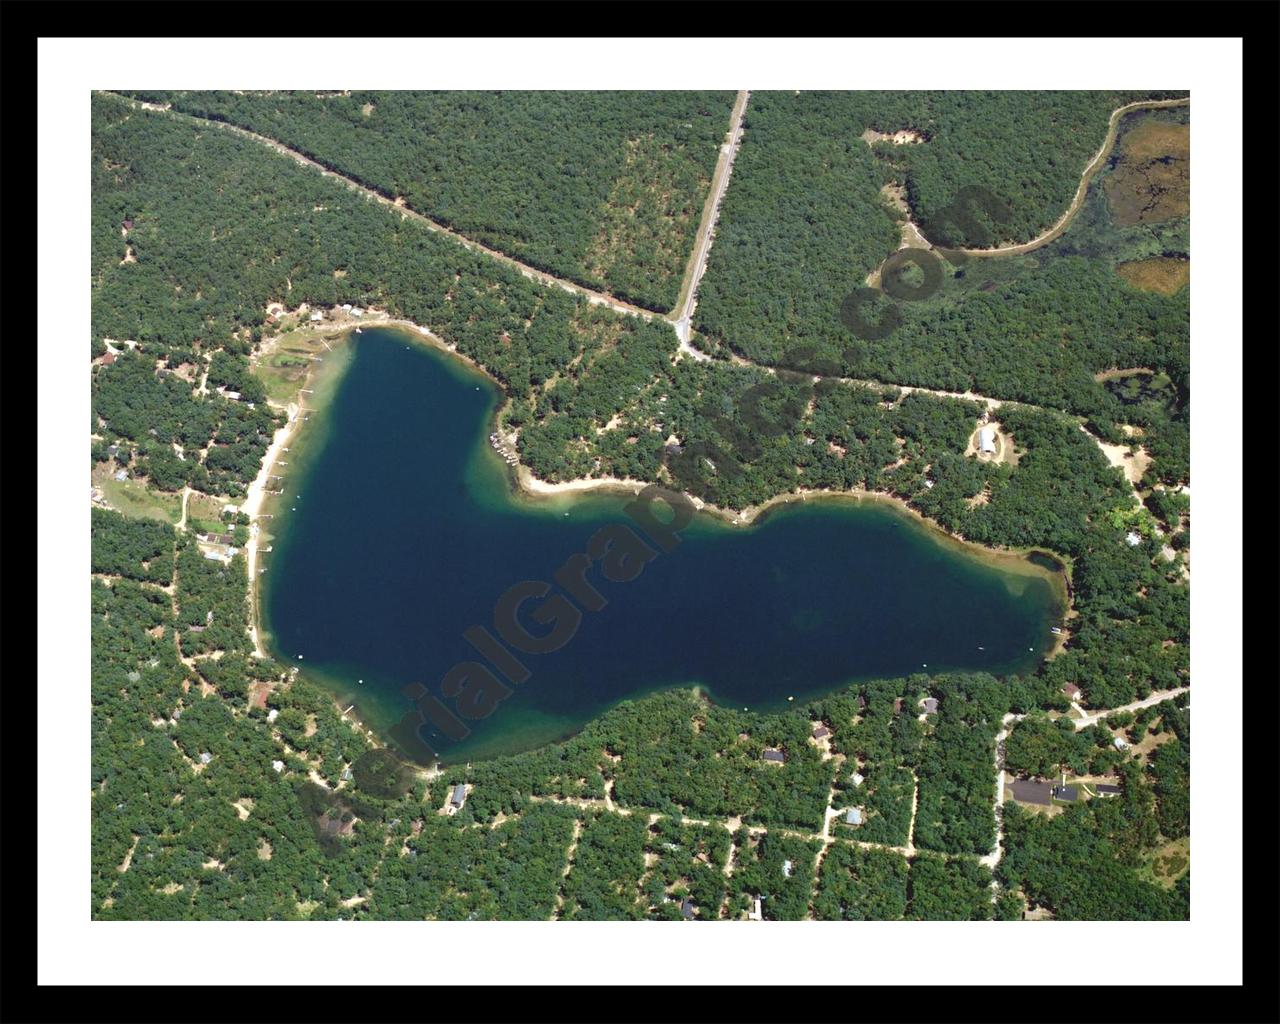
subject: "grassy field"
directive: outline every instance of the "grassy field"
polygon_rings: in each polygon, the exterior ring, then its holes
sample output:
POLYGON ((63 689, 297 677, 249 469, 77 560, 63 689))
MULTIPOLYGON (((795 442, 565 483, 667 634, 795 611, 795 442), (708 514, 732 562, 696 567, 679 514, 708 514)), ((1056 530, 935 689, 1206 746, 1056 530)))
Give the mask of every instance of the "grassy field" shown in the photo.
POLYGON ((281 337, 266 355, 257 360, 254 372, 264 384, 271 400, 281 405, 287 405, 297 401, 299 391, 304 385, 306 377, 316 358, 324 359, 334 342, 333 335, 300 328, 281 337))
POLYGON ((1156 850, 1148 863, 1144 865, 1141 874, 1152 882, 1165 888, 1171 888, 1182 874, 1189 869, 1190 847, 1190 837, 1184 837, 1172 841, 1156 850))
POLYGON ((105 503, 126 516, 157 519, 176 525, 181 517, 181 493, 168 494, 150 490, 141 480, 129 479, 121 481, 114 479, 114 473, 118 467, 112 460, 95 467, 91 475, 92 483, 101 489, 105 503))
POLYGON ((1190 260, 1161 257, 1154 257, 1149 259, 1119 264, 1116 269, 1118 274, 1127 282, 1135 287, 1168 295, 1174 294, 1190 281, 1190 260))

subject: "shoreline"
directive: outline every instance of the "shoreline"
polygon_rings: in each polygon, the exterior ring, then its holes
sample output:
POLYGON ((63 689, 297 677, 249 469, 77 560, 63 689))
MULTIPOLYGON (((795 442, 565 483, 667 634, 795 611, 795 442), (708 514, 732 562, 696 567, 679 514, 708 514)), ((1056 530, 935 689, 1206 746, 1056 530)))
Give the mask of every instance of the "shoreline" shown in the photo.
POLYGON ((264 503, 266 486, 276 462, 287 442, 291 440, 302 420, 299 414, 302 409, 295 402, 286 406, 287 422, 276 430, 273 439, 264 456, 259 473, 250 486, 246 500, 241 506, 241 511, 250 517, 250 537, 245 549, 248 579, 250 606, 249 632, 253 642, 255 657, 264 658, 269 656, 264 645, 260 628, 259 593, 257 568, 260 528, 256 520, 264 503))
MULTIPOLYGON (((885 491, 858 489, 843 491, 827 489, 802 489, 784 493, 738 511, 720 507, 688 493, 682 495, 699 511, 731 527, 753 526, 779 506, 808 501, 868 501, 891 507, 940 540, 969 557, 1049 580, 1061 602, 1063 622, 1073 616, 1070 558, 1042 546, 1017 549, 980 544, 953 533, 912 507, 906 499, 885 491), (1033 553, 1050 557, 1063 568, 1056 572, 1028 560, 1033 553)), ((512 468, 510 493, 517 498, 535 502, 566 495, 601 494, 634 495, 650 485, 650 481, 612 477, 587 477, 552 483, 536 476, 528 466, 519 462, 512 468)), ((497 387, 504 400, 497 406, 491 426, 498 430, 497 416, 511 399, 502 383, 480 364, 427 328, 408 320, 390 317, 385 311, 370 308, 368 319, 296 326, 293 330, 308 330, 320 333, 349 333, 361 326, 401 328, 427 344, 454 357, 497 387)), ((293 439, 302 421, 300 405, 289 403, 289 421, 278 429, 242 509, 252 516, 257 515, 264 500, 265 484, 284 445, 293 439)), ((250 580, 250 631, 257 657, 270 657, 263 639, 256 567, 260 532, 252 528, 246 551, 250 580)), ((1066 641, 1060 636, 1045 657, 1049 661, 1063 650, 1066 641)), ((283 334, 264 339, 263 344, 277 343, 283 334)), ((308 370, 305 384, 310 384, 315 367, 308 370)))

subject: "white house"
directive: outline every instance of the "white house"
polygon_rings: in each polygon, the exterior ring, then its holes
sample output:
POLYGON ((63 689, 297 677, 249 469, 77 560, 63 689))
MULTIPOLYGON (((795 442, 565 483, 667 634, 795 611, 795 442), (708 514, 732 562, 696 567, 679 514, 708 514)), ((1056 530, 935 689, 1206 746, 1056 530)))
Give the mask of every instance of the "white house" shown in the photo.
POLYGON ((1142 541, 1140 534, 1134 531, 1130 531, 1126 536, 1126 543, 1130 546, 1139 546, 1142 541))
POLYGON ((990 427, 985 426, 979 429, 979 448, 982 453, 995 453, 995 431, 990 427))
POLYGON ((317 310, 312 312, 309 318, 311 322, 318 322, 324 320, 324 315, 322 311, 317 310))

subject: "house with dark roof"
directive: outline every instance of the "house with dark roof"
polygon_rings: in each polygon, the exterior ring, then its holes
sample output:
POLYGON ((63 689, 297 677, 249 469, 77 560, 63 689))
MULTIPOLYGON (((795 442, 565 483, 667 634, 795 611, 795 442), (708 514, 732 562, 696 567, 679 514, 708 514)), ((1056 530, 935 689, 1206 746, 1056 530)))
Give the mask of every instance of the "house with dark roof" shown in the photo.
POLYGON ((682 916, 687 920, 692 920, 695 916, 695 905, 689 896, 682 901, 680 909, 682 916))
POLYGON ((1122 786, 1111 784, 1096 784, 1094 788, 1099 796, 1105 796, 1107 797, 1120 795, 1122 792, 1122 786))
POLYGON ((1052 794, 1053 798, 1058 800, 1070 802, 1075 801, 1078 797, 1078 787, 1071 785, 1060 785, 1053 787, 1052 794))
POLYGON ((763 751, 762 756, 763 760, 773 763, 785 764, 786 758, 784 752, 778 749, 767 748, 763 751))
POLYGON ((450 799, 450 803, 456 809, 461 808, 465 802, 466 796, 466 786, 462 783, 457 783, 453 789, 450 799))
POLYGON ((820 740, 830 735, 831 730, 824 725, 815 728, 812 733, 814 740, 820 740))

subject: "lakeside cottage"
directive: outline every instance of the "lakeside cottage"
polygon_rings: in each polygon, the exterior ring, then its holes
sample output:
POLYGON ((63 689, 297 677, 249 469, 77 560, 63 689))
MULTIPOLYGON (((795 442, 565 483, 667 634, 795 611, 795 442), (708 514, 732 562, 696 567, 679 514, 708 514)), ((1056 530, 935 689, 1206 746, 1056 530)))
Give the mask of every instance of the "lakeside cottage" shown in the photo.
POLYGON ((930 697, 921 701, 921 706, 923 709, 925 714, 932 714, 937 712, 938 710, 939 703, 937 699, 930 697))
POLYGON ((830 729, 825 726, 819 726, 814 729, 812 735, 815 740, 820 740, 830 735, 830 729))

